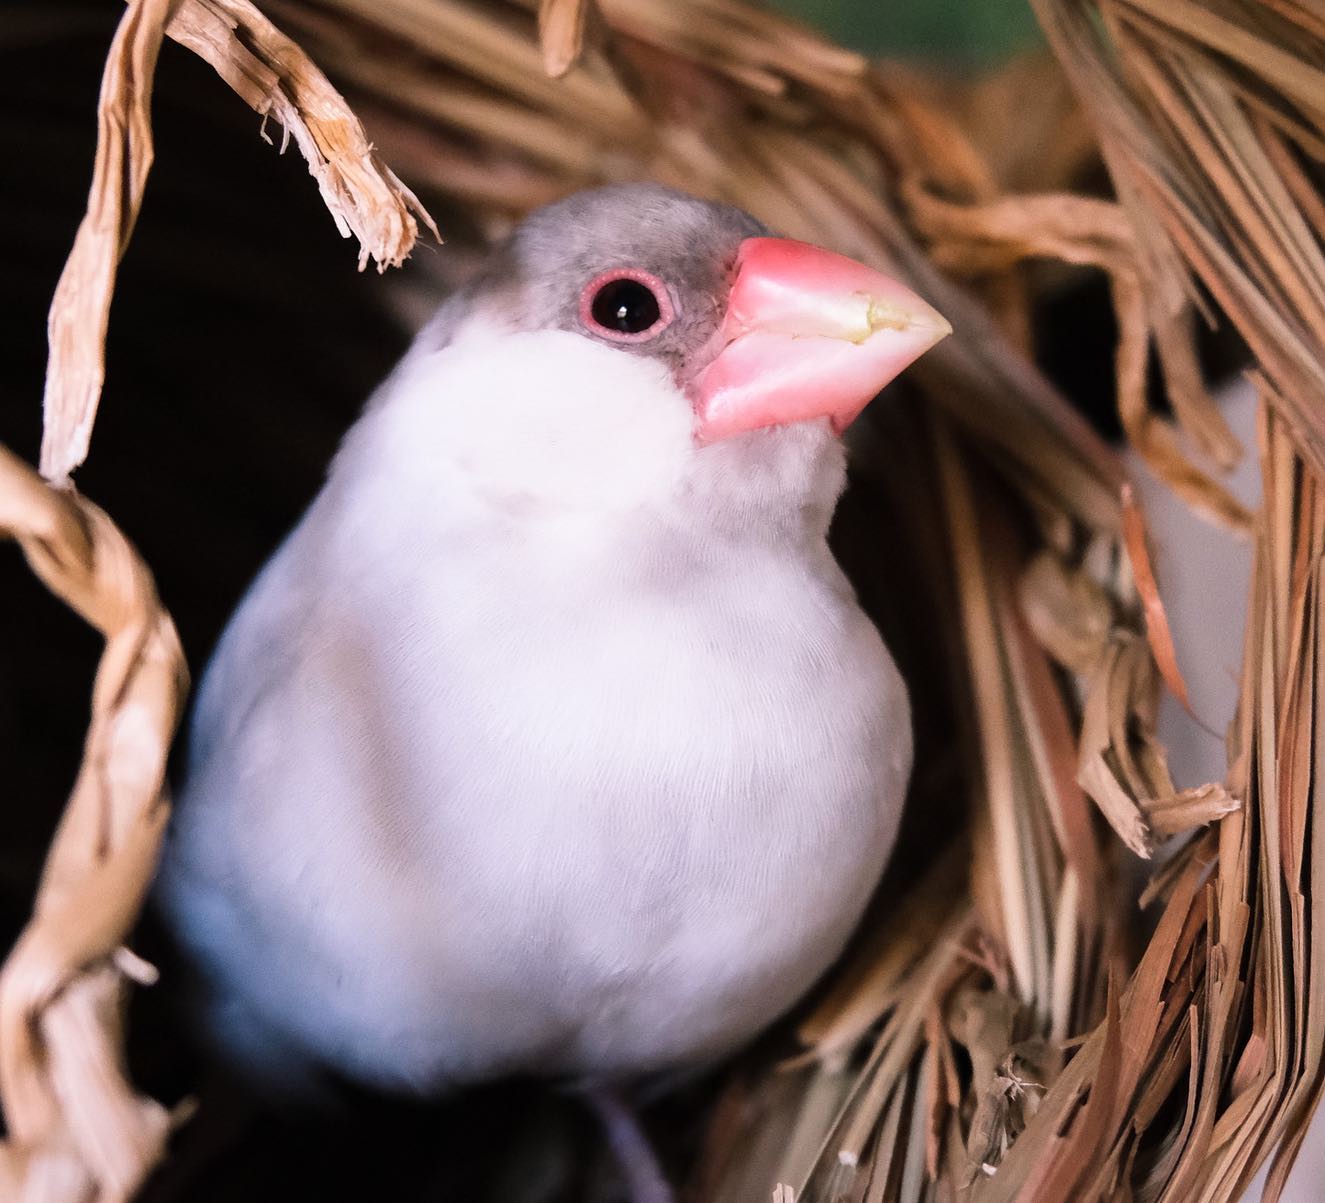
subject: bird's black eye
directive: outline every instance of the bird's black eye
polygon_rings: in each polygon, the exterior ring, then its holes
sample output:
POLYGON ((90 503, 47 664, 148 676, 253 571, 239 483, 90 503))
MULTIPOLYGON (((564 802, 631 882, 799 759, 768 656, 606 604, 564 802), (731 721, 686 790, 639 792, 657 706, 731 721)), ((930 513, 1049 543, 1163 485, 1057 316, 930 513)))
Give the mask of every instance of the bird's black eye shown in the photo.
POLYGON ((661 311, 658 299, 647 285, 635 279, 619 278, 601 286, 592 300, 591 313, 596 323, 604 328, 624 334, 638 334, 647 331, 660 320, 661 311))
POLYGON ((620 341, 632 342, 650 339, 669 324, 673 316, 672 306, 665 285, 650 273, 633 269, 623 269, 602 274, 589 283, 584 290, 581 302, 581 319, 595 333, 620 341))

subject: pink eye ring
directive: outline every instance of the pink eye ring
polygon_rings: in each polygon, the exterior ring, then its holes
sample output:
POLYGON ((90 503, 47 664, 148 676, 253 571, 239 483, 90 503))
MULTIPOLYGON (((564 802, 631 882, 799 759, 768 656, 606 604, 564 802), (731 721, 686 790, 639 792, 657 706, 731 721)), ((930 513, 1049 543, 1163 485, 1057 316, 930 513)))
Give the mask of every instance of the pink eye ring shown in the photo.
POLYGON ((584 326, 595 334, 623 343, 643 342, 653 338, 671 323, 675 315, 667 288, 659 278, 642 269, 618 268, 601 273, 588 283, 581 294, 580 317, 584 326))

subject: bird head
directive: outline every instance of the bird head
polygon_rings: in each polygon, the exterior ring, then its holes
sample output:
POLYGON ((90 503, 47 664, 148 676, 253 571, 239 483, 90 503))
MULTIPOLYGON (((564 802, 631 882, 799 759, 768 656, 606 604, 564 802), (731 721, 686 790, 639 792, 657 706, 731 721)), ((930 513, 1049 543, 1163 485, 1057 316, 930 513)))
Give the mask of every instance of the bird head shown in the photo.
MULTIPOLYGON (((867 266, 821 248, 776 236, 741 210, 654 185, 628 184, 578 193, 531 214, 421 335, 406 364, 407 391, 442 425, 434 439, 493 503, 528 508, 574 506, 636 507, 688 495, 705 501, 739 498, 743 514, 770 504, 804 508, 805 492, 836 495, 843 475, 840 435, 883 386, 950 331, 945 320, 906 286, 867 266)), ((415 428, 409 438, 432 443, 432 435, 415 428)))

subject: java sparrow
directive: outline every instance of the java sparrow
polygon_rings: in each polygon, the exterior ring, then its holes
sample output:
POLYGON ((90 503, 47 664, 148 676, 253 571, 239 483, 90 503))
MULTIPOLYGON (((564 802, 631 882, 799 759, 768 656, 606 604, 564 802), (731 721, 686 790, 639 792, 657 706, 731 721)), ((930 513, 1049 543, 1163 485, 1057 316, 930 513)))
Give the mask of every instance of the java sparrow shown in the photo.
POLYGON ((788 1009, 838 955, 890 856, 908 779, 912 749, 907 692, 824 539, 846 472, 841 432, 884 384, 948 332, 944 320, 904 286, 847 258, 770 234, 748 214, 655 186, 627 185, 578 194, 530 215, 427 326, 344 440, 320 495, 250 589, 205 672, 190 735, 188 770, 159 874, 156 897, 204 983, 205 1026, 232 1065, 282 1094, 313 1083, 324 1069, 374 1087, 426 1093, 518 1072, 609 1080, 705 1062, 735 1048, 788 1009))

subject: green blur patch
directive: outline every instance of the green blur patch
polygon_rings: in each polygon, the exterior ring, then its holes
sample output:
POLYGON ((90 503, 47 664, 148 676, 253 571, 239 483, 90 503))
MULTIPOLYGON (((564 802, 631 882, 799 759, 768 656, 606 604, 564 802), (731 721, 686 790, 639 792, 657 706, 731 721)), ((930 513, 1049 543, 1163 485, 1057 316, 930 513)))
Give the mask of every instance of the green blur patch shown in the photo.
POLYGON ((816 27, 841 44, 874 56, 899 57, 952 66, 989 66, 1043 42, 1027 0, 821 0, 772 0, 773 6, 816 27))

